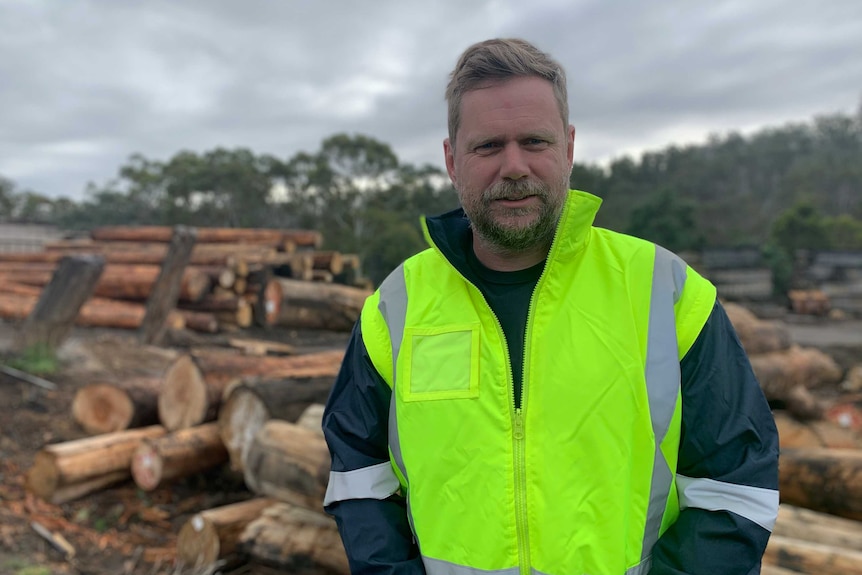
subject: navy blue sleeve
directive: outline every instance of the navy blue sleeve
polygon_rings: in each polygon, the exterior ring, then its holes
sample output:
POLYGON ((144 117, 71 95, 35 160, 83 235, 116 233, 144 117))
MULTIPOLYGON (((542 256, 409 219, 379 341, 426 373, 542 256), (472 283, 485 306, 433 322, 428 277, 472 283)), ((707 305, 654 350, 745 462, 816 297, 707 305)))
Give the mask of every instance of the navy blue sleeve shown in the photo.
MULTIPOLYGON (((778 491, 778 436, 773 417, 746 355, 724 310, 718 301, 695 343, 681 362, 682 390, 682 431, 677 473, 682 475, 778 491)), ((653 549, 651 575, 757 575, 770 533, 767 529, 731 511, 712 511, 691 507, 682 511, 677 521, 664 533, 653 549)))
MULTIPOLYGON (((332 458, 332 471, 343 472, 356 470, 389 461, 388 448, 388 418, 391 390, 375 370, 364 344, 358 322, 349 341, 341 369, 327 403, 323 418, 323 429, 332 458)), ((348 558, 352 574, 424 575, 424 569, 407 520, 406 505, 402 497, 396 494, 384 500, 370 499, 353 499, 336 502, 326 506, 325 510, 335 518, 348 558)))

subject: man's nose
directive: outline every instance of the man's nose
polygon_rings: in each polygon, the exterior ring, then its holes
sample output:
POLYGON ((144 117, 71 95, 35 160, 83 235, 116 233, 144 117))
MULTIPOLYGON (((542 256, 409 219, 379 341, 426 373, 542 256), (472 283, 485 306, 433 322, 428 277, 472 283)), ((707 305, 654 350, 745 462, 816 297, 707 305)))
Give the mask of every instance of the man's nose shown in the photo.
POLYGON ((524 152, 517 143, 512 142, 505 146, 502 154, 501 177, 505 179, 516 180, 529 176, 529 170, 524 152))

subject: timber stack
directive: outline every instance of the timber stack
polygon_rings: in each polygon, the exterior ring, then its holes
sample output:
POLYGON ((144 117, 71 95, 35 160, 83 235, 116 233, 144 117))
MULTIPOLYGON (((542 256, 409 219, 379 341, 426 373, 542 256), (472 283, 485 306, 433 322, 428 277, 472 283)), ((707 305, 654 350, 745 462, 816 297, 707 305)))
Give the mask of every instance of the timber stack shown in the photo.
POLYGON ((738 304, 724 303, 725 308, 750 359, 754 371, 773 410, 779 434, 780 448, 779 488, 781 503, 779 516, 764 558, 762 573, 766 575, 786 575, 797 573, 816 575, 862 575, 862 408, 862 366, 842 366, 821 350, 793 345, 787 327, 779 321, 763 321, 738 304))
POLYGON ((116 383, 100 382, 81 388, 72 405, 73 416, 91 436, 41 448, 27 476, 27 489, 37 497, 57 505, 131 481, 143 492, 168 491, 177 480, 193 477, 205 479, 217 469, 244 478, 248 490, 245 501, 197 512, 178 529, 176 555, 178 564, 209 570, 228 561, 252 563, 257 572, 288 572, 301 565, 304 573, 347 574, 349 570, 334 521, 323 513, 322 504, 329 473, 329 455, 321 432, 322 408, 345 354, 340 350, 273 356, 246 355, 247 345, 230 350, 198 350, 168 359, 162 377, 139 377, 116 383), (95 404, 81 395, 100 398, 95 404))
MULTIPOLYGON (((232 332, 253 326, 303 328, 349 331, 357 318, 363 302, 370 293, 370 281, 361 277, 359 257, 321 248, 323 237, 318 231, 250 228, 196 228, 196 242, 184 272, 176 310, 169 316, 168 327, 207 333, 232 332)), ((61 259, 69 255, 97 254, 106 262, 91 299, 84 305, 77 320, 77 325, 138 330, 144 318, 147 301, 159 276, 172 234, 172 228, 161 226, 114 226, 93 229, 88 237, 48 242, 41 252, 0 253, 0 319, 22 320, 33 310, 41 292, 51 279, 61 259)))

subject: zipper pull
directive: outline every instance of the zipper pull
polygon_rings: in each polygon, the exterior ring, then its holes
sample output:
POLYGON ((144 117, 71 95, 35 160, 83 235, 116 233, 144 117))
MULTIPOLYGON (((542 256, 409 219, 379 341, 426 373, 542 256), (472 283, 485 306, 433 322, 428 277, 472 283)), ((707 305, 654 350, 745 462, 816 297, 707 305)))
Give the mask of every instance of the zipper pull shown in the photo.
POLYGON ((516 440, 520 440, 524 438, 524 428, 522 414, 520 409, 515 410, 514 425, 513 435, 516 440))

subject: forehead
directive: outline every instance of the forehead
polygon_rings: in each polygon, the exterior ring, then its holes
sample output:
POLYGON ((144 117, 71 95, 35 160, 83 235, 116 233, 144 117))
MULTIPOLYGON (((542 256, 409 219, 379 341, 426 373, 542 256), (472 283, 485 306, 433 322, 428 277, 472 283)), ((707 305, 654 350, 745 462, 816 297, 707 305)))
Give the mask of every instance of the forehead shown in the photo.
POLYGON ((466 135, 477 132, 491 132, 516 128, 525 129, 532 127, 545 130, 559 130, 563 128, 563 123, 552 85, 549 81, 536 77, 518 77, 500 82, 495 82, 464 93, 461 104, 461 120, 458 133, 466 135))

